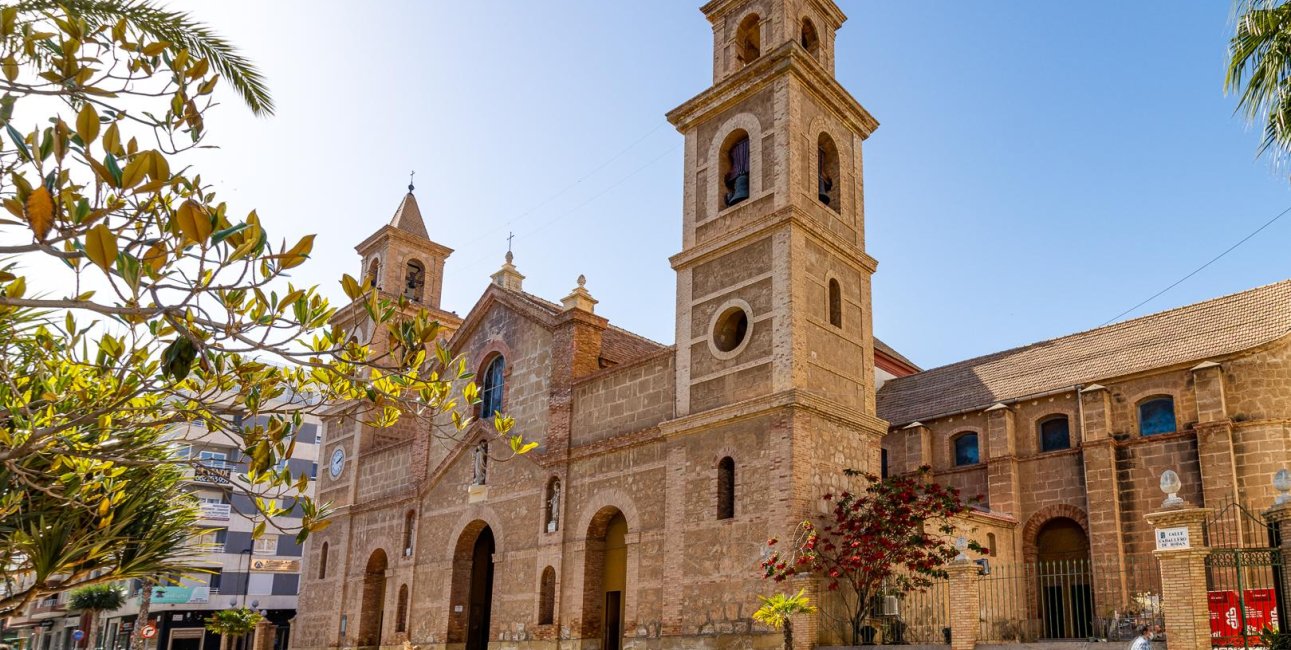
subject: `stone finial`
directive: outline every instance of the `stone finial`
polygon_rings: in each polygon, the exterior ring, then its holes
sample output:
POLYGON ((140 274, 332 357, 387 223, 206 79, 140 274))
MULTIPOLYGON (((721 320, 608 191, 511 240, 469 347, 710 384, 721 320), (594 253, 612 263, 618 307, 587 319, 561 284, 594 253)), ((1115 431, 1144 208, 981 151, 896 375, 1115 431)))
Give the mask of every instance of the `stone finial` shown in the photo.
POLYGON ((515 291, 522 291, 522 284, 524 276, 518 272, 513 263, 514 257, 511 251, 508 251, 505 256, 505 262, 499 270, 491 276, 493 284, 505 289, 515 291))
POLYGON ((585 287, 586 279, 585 275, 580 275, 577 280, 577 287, 571 291, 569 295, 562 299, 562 304, 565 311, 576 309, 590 313, 594 313, 594 307, 597 302, 587 290, 585 287))

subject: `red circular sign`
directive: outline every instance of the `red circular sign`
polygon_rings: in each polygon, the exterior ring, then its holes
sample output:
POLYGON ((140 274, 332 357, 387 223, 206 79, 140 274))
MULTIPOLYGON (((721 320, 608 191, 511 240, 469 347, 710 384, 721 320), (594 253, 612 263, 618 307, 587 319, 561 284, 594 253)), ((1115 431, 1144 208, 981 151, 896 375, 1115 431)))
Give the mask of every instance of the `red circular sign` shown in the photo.
POLYGON ((151 623, 146 625, 141 629, 140 634, 141 638, 150 639, 155 637, 157 633, 157 627, 151 623))

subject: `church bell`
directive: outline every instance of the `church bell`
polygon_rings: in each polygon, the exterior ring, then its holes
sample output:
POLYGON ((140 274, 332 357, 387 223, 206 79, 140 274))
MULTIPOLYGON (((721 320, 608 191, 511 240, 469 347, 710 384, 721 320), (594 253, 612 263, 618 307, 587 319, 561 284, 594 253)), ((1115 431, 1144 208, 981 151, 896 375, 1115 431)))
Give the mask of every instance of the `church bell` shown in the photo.
POLYGON ((732 191, 725 195, 725 206, 731 206, 749 198, 749 180, 748 173, 746 172, 736 176, 732 181, 727 184, 732 191))

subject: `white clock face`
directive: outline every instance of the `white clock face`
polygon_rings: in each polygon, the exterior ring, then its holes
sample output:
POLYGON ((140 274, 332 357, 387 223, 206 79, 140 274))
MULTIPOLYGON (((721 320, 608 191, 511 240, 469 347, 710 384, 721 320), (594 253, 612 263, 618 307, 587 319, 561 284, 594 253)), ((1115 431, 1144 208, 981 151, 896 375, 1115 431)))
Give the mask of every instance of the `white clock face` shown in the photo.
POLYGON ((343 448, 337 447, 332 454, 329 468, 330 474, 333 479, 338 478, 341 474, 344 468, 345 460, 345 452, 343 448))

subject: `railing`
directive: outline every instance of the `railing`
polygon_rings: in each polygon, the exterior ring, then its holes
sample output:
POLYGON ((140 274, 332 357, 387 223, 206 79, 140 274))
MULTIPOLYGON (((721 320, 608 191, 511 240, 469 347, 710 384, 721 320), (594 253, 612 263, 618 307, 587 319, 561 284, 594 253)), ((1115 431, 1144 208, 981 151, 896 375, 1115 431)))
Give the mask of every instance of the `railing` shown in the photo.
POLYGON ((1163 623, 1159 566, 1154 556, 1145 555, 1114 558, 1061 560, 1009 565, 994 565, 978 582, 981 613, 979 640, 986 642, 1028 642, 1043 639, 1106 639, 1110 641, 1127 641, 1135 637, 1134 629, 1138 624, 1159 625, 1163 623))
MULTIPOLYGON (((864 620, 859 631, 859 642, 866 645, 945 644, 949 626, 949 584, 947 580, 938 580, 925 589, 901 592, 893 581, 889 581, 872 603, 870 616, 864 620)), ((832 592, 822 597, 820 625, 825 628, 825 635, 842 645, 850 645, 852 641, 850 618, 854 601, 839 592, 832 592)))

